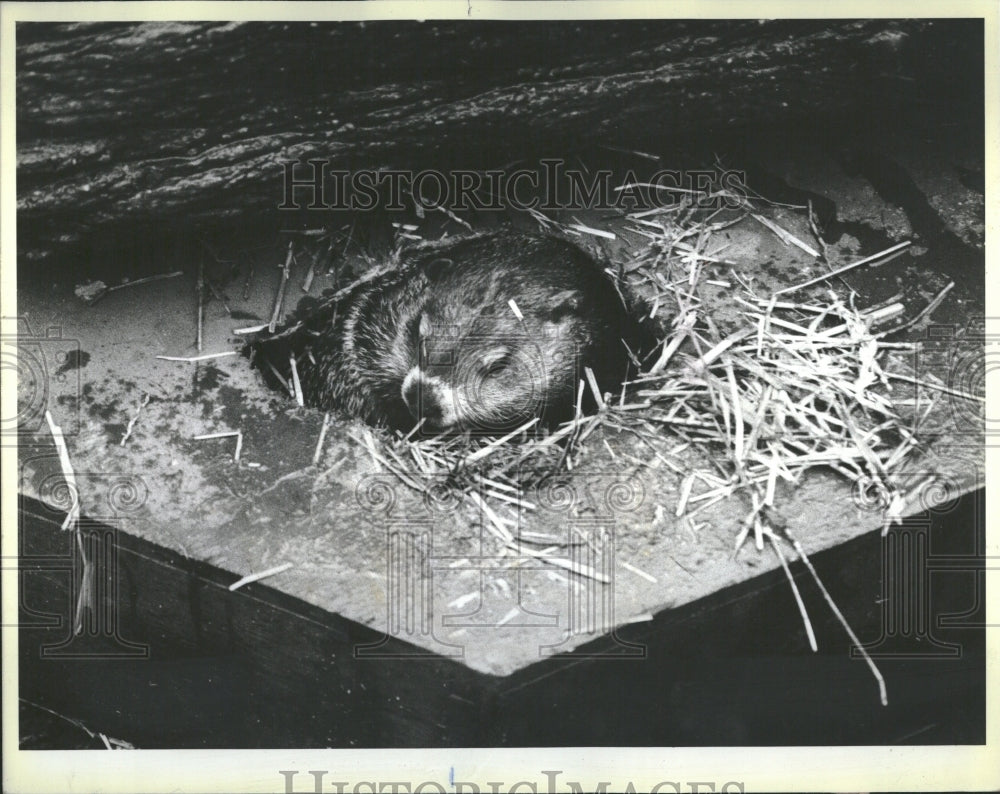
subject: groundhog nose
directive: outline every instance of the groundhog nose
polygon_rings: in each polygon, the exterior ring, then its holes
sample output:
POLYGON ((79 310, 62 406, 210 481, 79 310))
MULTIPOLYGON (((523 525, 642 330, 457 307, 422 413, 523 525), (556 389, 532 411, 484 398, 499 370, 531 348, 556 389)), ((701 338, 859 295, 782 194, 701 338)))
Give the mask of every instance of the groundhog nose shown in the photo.
POLYGON ((444 409, 434 390, 420 377, 408 376, 402 386, 402 397, 411 415, 418 420, 424 420, 428 425, 438 428, 444 426, 444 409))

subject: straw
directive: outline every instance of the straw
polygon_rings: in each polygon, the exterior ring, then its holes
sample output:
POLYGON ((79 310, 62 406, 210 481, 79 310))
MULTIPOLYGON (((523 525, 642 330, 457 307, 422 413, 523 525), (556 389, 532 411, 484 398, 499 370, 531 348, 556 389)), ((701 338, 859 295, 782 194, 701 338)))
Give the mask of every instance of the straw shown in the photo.
POLYGON ((261 572, 245 576, 230 585, 228 589, 232 592, 246 585, 281 573, 294 567, 292 563, 284 563, 261 572))
POLYGON ((286 258, 282 267, 282 274, 275 300, 271 318, 268 324, 268 331, 273 334, 275 332, 281 313, 286 287, 290 277, 291 265, 294 254, 294 242, 289 242, 286 258))
POLYGON ((196 362, 225 357, 233 355, 237 355, 237 351, 225 351, 223 352, 199 355, 200 356, 183 357, 159 355, 155 358, 159 360, 181 362, 196 362))
POLYGON ((774 295, 788 294, 840 275, 851 270, 898 253, 911 245, 911 241, 904 241, 889 248, 828 273, 802 283, 777 290, 774 295))

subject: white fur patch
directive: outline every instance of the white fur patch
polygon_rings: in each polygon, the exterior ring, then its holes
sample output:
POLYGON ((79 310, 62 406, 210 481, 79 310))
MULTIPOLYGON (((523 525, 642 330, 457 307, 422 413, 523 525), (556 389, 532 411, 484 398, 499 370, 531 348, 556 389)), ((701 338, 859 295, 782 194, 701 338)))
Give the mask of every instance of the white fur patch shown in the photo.
POLYGON ((404 378, 401 389, 401 393, 412 413, 419 415, 421 404, 411 405, 406 399, 407 392, 415 386, 421 395, 421 400, 432 400, 441 408, 441 418, 439 423, 441 427, 451 427, 457 423, 458 417, 454 390, 440 378, 425 373, 418 367, 412 367, 404 378))

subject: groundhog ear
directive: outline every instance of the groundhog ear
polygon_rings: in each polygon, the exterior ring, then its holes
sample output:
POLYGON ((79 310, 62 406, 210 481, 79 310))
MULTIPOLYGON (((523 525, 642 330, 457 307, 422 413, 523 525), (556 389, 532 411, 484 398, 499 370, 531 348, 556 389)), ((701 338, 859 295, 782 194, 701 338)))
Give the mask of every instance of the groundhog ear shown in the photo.
POLYGON ((422 270, 427 277, 432 279, 441 275, 442 271, 454 266, 454 262, 452 259, 443 257, 434 257, 425 261, 422 266, 422 270))
POLYGON ((576 290, 565 290, 554 295, 551 300, 549 306, 549 319, 552 321, 558 321, 569 314, 575 314, 579 312, 582 301, 582 296, 580 292, 576 290))

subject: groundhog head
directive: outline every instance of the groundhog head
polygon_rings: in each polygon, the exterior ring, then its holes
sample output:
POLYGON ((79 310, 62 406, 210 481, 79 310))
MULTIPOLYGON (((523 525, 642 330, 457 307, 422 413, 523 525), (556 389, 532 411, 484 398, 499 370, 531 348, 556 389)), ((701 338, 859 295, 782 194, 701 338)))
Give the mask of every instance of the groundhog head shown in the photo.
POLYGON ((429 307, 420 316, 416 329, 418 360, 403 379, 402 396, 411 414, 432 430, 462 429, 492 434, 517 428, 537 416, 544 421, 566 418, 571 412, 575 390, 585 359, 585 332, 575 311, 580 297, 566 290, 541 312, 520 316, 505 302, 462 317, 450 316, 447 323, 429 307))

